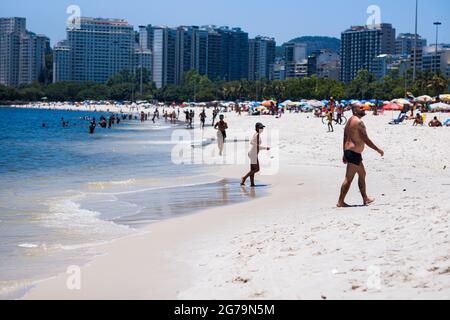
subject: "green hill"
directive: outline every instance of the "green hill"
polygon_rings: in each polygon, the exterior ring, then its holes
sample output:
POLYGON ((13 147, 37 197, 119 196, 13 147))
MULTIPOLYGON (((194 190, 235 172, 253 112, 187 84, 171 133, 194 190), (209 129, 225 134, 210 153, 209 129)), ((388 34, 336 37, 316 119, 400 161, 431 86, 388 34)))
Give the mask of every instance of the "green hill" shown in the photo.
MULTIPOLYGON (((340 52, 341 40, 337 38, 321 36, 301 36, 303 37, 298 37, 289 41, 290 42, 300 43, 304 43, 307 45, 308 55, 315 51, 322 49, 328 49, 336 52, 340 52)), ((278 57, 284 56, 284 44, 278 47, 276 52, 278 57)))

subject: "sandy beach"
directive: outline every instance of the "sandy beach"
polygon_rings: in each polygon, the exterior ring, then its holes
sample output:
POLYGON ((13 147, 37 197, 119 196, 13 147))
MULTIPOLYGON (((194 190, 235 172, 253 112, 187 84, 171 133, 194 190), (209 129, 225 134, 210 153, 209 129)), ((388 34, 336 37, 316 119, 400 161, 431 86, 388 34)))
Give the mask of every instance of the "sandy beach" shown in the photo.
MULTIPOLYGON (((261 188, 243 190, 255 195, 255 200, 230 206, 216 208, 194 214, 149 225, 144 234, 118 240, 92 249, 97 257, 81 268, 81 290, 69 290, 66 285, 69 275, 65 273, 36 284, 22 299, 394 299, 450 299, 450 197, 450 128, 412 127, 412 122, 395 126, 387 125, 394 114, 388 112, 378 117, 368 115, 364 120, 372 140, 386 151, 384 159, 368 148, 364 154, 369 195, 376 198, 375 205, 363 207, 356 180, 349 194, 348 203, 356 207, 337 210, 336 205, 345 170, 342 160, 343 127, 337 126, 334 133, 327 133, 327 127, 311 114, 286 114, 281 118, 225 114, 230 130, 252 128, 259 120, 267 126, 267 134, 273 131, 279 132, 279 140, 271 152, 279 154, 279 172, 267 174, 264 169, 256 179, 261 188), (258 197, 263 190, 269 194, 258 197)), ((247 165, 223 165, 215 174, 220 177, 238 179, 247 172, 247 165)), ((214 138, 215 131, 209 127, 206 134, 214 138)), ((435 114, 442 120, 449 118, 449 114, 435 114)))

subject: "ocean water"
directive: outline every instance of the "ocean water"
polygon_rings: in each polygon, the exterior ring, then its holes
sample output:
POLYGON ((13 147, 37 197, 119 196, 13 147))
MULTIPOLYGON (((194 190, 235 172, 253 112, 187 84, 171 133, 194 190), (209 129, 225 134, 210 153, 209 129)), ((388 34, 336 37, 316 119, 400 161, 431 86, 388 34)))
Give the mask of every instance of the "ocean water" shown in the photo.
POLYGON ((68 266, 83 262, 90 258, 89 247, 142 231, 142 227, 154 222, 212 207, 225 205, 252 199, 256 195, 245 193, 236 181, 223 180, 211 174, 212 168, 195 165, 174 165, 171 160, 171 151, 174 145, 170 142, 172 131, 184 126, 170 124, 162 120, 154 125, 150 122, 126 121, 109 129, 98 128, 93 136, 88 134, 88 122, 82 119, 86 116, 100 118, 99 113, 27 109, 19 109, 0 107, 0 297, 11 297, 27 287, 33 282, 65 271, 68 266), (61 126, 61 117, 71 123, 67 129, 61 126))

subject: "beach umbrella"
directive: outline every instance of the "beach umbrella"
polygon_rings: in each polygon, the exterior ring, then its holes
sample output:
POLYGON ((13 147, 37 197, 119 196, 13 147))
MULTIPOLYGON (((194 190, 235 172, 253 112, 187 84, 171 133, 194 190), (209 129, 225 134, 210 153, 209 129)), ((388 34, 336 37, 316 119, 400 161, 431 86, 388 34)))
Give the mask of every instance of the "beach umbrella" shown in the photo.
POLYGON ((313 107, 318 107, 316 108, 320 107, 320 108, 324 107, 324 104, 322 102, 315 100, 309 100, 311 101, 307 101, 307 104, 312 106, 313 107))
POLYGON ((403 106, 399 105, 400 104, 391 103, 390 104, 386 104, 383 108, 383 110, 388 111, 401 111, 403 110, 403 106))
POLYGON ((450 105, 443 103, 436 103, 431 105, 430 106, 430 110, 437 111, 450 111, 450 105))
POLYGON ((447 101, 450 102, 450 94, 442 94, 444 95, 440 95, 439 98, 439 99, 443 101, 447 101))
POLYGON ((267 101, 263 101, 261 104, 262 106, 269 107, 273 105, 276 105, 276 101, 270 100, 265 100, 267 101))
POLYGON ((352 100, 350 104, 354 106, 362 106, 363 105, 360 101, 356 100, 352 100))
POLYGON ((433 98, 427 95, 425 95, 415 98, 415 101, 418 102, 423 102, 425 103, 434 101, 433 100, 433 98))
POLYGON ((409 105, 411 104, 410 101, 403 98, 399 98, 401 99, 395 99, 391 101, 391 103, 401 105, 409 105))
POLYGON ((283 103, 288 106, 297 106, 300 104, 297 102, 290 101, 288 102, 283 103))
POLYGON ((308 110, 313 110, 314 108, 313 106, 306 104, 307 105, 303 105, 302 104, 301 109, 305 111, 308 110))

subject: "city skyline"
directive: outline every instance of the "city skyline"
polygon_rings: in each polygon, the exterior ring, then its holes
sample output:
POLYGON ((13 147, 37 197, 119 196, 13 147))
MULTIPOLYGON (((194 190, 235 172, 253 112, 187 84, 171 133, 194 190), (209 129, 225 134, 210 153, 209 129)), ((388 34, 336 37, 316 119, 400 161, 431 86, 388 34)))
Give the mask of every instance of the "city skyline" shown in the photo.
MULTIPOLYGON (((273 12, 274 8, 269 1, 260 1, 256 7, 253 3, 241 3, 234 0, 215 2, 196 0, 188 3, 178 0, 174 0, 169 3, 151 2, 136 0, 125 3, 100 0, 95 3, 83 0, 77 2, 62 0, 56 4, 52 1, 45 0, 37 2, 28 0, 19 0, 14 2, 1 2, 0 9, 3 17, 15 16, 27 18, 27 28, 39 34, 44 34, 50 38, 52 46, 65 38, 65 22, 69 15, 65 12, 69 5, 77 5, 81 7, 81 16, 125 19, 137 30, 138 26, 147 24, 172 26, 181 25, 228 25, 232 27, 240 27, 247 31, 250 37, 265 36, 274 37, 278 46, 296 37, 306 35, 340 37, 340 33, 351 25, 364 25, 370 15, 365 12, 370 5, 378 5, 381 10, 381 21, 393 24, 398 33, 414 32, 414 0, 389 1, 381 0, 376 2, 363 0, 345 0, 346 4, 325 0, 321 1, 326 10, 315 14, 305 14, 301 12, 315 12, 315 3, 281 0, 276 3, 281 10, 279 14, 272 17, 267 17, 267 12, 273 12), (291 5, 294 10, 284 10, 291 5), (241 9, 236 11, 238 5, 241 9)), ((421 0, 419 11, 419 26, 418 33, 431 44, 435 42, 435 30, 434 21, 441 21, 439 43, 450 43, 450 22, 446 13, 450 8, 448 1, 442 0, 432 0, 433 4, 421 0)))

